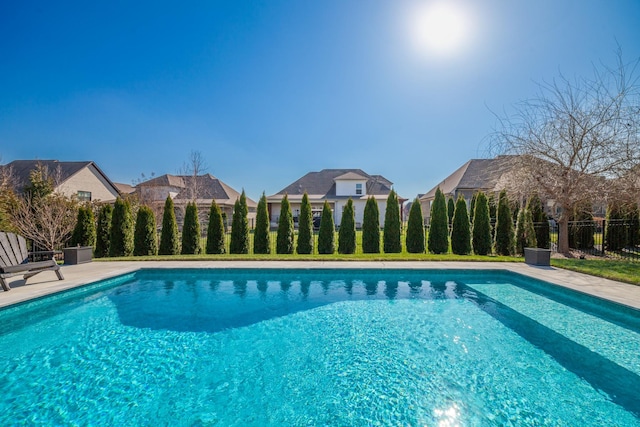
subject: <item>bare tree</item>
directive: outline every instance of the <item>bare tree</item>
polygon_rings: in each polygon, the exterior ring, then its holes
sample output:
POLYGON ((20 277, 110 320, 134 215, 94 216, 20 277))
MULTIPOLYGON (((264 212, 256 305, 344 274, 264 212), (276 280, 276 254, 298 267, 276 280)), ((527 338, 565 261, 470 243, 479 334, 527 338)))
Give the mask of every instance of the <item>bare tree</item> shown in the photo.
POLYGON ((491 137, 492 150, 501 153, 519 155, 520 171, 529 178, 519 183, 527 182, 531 185, 530 189, 554 201, 559 210, 554 215, 560 227, 558 252, 565 253, 569 252, 568 229, 569 217, 575 207, 590 201, 600 201, 604 203, 614 193, 619 194, 620 178, 627 176, 640 164, 640 91, 636 72, 640 59, 626 65, 619 50, 616 67, 594 66, 593 77, 570 80, 562 76, 549 83, 539 84, 539 93, 535 98, 517 104, 514 115, 498 116, 498 129, 491 137))
POLYGON ((18 233, 33 241, 39 246, 47 250, 53 250, 60 249, 69 238, 76 223, 77 207, 77 202, 65 196, 53 193, 40 198, 31 198, 27 197, 19 198, 10 207, 10 220, 13 227, 18 233))
POLYGON ((188 159, 184 164, 180 171, 180 175, 185 176, 185 185, 189 193, 189 196, 192 201, 196 201, 201 196, 202 188, 200 188, 200 183, 198 179, 198 176, 206 172, 208 167, 200 151, 191 151, 188 159))

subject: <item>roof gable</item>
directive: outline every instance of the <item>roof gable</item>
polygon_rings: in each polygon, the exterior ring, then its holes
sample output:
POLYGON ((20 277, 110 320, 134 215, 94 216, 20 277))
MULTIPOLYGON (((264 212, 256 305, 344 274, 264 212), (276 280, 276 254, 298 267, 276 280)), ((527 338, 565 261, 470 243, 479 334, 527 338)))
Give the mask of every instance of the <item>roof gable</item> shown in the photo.
POLYGON ((380 175, 370 175, 359 169, 324 169, 318 172, 310 172, 275 194, 269 197, 283 196, 284 194, 293 195, 302 195, 305 191, 310 195, 315 195, 325 197, 336 197, 336 180, 366 180, 367 195, 388 195, 391 190, 392 182, 380 175))

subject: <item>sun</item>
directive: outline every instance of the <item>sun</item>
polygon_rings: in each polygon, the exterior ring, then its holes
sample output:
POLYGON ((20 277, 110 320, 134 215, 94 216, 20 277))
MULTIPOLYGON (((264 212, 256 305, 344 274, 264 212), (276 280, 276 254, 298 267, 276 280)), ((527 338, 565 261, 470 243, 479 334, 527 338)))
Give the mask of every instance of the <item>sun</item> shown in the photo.
POLYGON ((469 39, 471 22, 466 11, 450 1, 438 1, 422 5, 413 10, 410 17, 410 29, 413 47, 420 52, 426 52, 442 56, 454 54, 462 49, 469 39))

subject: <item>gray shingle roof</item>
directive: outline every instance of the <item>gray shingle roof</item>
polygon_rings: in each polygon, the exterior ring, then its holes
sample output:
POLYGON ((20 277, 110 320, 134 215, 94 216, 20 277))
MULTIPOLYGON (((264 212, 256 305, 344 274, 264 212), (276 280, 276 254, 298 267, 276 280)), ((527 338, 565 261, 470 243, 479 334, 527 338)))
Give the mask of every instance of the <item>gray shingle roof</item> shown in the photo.
POLYGON ((283 189, 271 197, 285 194, 292 195, 302 195, 305 191, 310 195, 318 195, 326 197, 336 197, 336 191, 335 178, 350 179, 358 178, 367 180, 366 187, 366 193, 372 195, 388 195, 391 190, 392 182, 385 178, 379 175, 370 175, 359 169, 324 169, 318 172, 310 172, 283 189), (341 178, 346 175, 348 178, 341 178))

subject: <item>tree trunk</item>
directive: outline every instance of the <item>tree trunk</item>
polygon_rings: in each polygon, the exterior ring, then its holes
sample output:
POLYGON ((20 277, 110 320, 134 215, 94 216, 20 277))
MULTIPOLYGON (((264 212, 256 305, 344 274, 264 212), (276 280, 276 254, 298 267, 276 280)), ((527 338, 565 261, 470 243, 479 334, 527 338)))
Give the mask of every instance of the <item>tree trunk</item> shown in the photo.
POLYGON ((569 254, 569 235, 568 231, 569 229, 568 225, 569 219, 567 215, 562 215, 558 222, 558 253, 565 254, 569 254))

